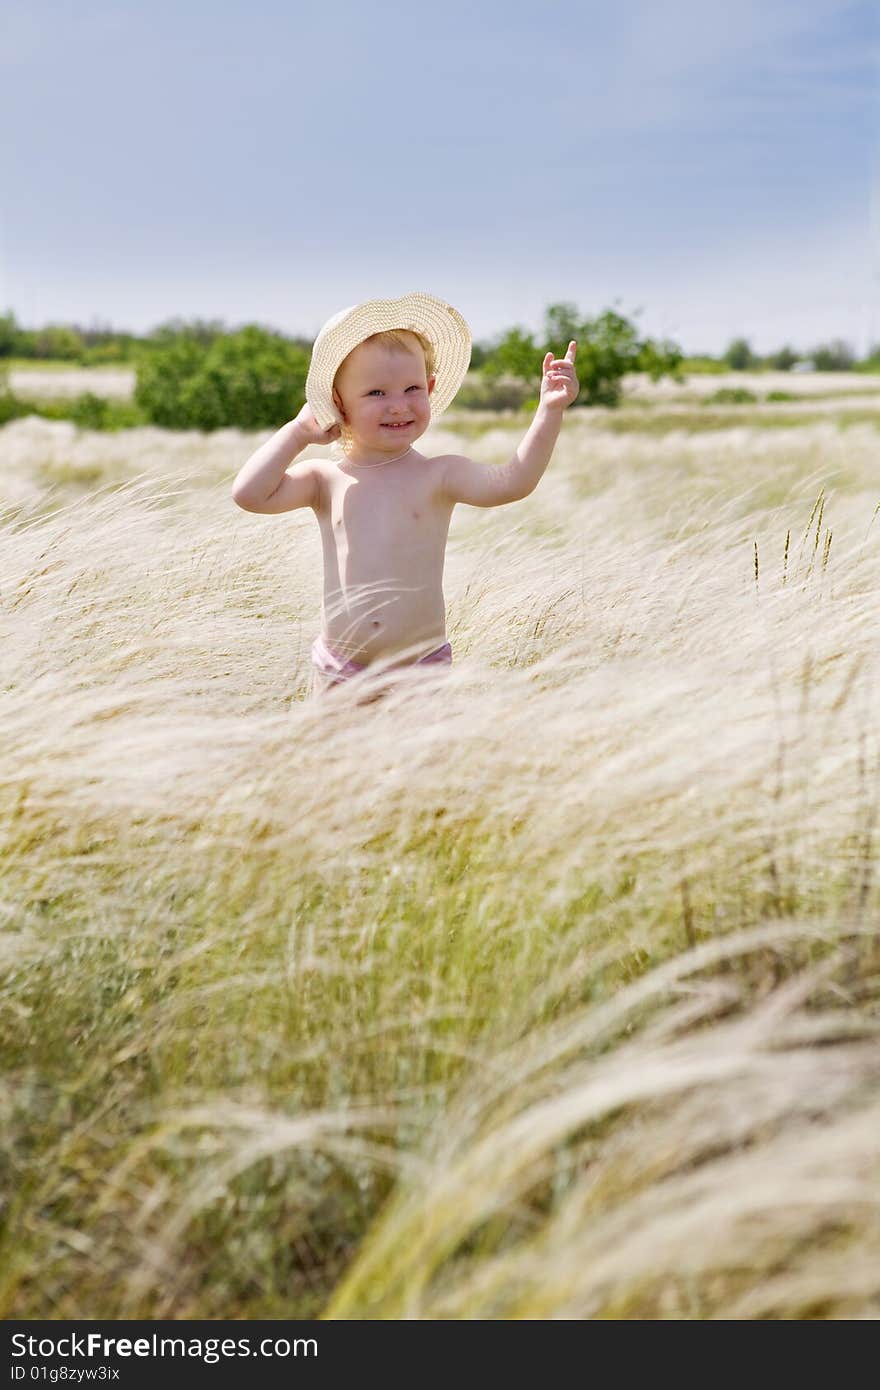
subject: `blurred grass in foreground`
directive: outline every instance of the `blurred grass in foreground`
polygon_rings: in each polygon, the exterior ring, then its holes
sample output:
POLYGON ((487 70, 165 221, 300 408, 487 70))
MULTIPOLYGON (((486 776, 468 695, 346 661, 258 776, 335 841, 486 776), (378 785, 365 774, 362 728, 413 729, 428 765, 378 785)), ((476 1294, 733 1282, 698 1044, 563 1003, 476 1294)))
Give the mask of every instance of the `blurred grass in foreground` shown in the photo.
MULTIPOLYGON (((0 1314, 7 1318, 871 1316, 880 1311, 877 849, 880 533, 876 430, 867 424, 648 439, 619 437, 570 418, 544 481, 525 503, 492 512, 456 510, 445 574, 453 671, 404 680, 385 703, 359 708, 344 690, 320 706, 304 700, 320 600, 320 543, 312 514, 254 518, 232 507, 228 485, 254 441, 231 430, 207 438, 150 431, 63 440, 42 421, 1 434, 3 674, 0 777, 3 1116, 0 1314)), ((502 420, 468 447, 487 460, 506 458, 520 435, 502 420)), ((424 443, 453 448, 451 426, 424 443)))

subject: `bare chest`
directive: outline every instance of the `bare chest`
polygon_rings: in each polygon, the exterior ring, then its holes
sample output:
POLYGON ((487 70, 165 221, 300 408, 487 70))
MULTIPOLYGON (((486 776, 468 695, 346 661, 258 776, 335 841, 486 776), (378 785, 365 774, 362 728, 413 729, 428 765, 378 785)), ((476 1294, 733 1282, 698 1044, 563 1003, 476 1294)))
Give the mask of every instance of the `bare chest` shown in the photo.
POLYGON ((343 466, 328 469, 320 521, 326 538, 365 559, 371 554, 386 561, 391 556, 403 557, 414 551, 425 552, 445 543, 452 508, 439 496, 437 460, 419 459, 418 465, 403 466, 392 463, 377 468, 347 469, 343 466))

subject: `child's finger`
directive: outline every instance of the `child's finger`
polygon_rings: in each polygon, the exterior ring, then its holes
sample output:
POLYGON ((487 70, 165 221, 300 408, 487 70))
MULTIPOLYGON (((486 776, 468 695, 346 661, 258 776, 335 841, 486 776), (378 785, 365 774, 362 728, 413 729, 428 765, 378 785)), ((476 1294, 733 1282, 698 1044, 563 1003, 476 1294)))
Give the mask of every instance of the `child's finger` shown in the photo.
POLYGON ((542 369, 545 375, 548 370, 548 366, 553 360, 553 356, 552 352, 547 352, 543 361, 543 365, 542 369))
POLYGON ((572 340, 570 343, 565 356, 565 360, 569 362, 573 362, 575 358, 577 345, 576 340, 572 340))

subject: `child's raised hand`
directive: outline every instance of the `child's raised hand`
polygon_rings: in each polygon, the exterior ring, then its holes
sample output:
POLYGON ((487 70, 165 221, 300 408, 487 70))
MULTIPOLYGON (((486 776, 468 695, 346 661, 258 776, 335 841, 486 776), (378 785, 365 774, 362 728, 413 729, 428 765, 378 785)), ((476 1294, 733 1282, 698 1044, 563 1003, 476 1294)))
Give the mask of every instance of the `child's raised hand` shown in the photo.
POLYGON ((563 359, 554 359, 551 351, 546 354, 543 363, 540 396, 540 404, 546 408, 563 410, 576 399, 580 388, 574 365, 577 343, 572 339, 563 359))
POLYGON ((299 432, 304 444, 328 444, 339 438, 341 434, 341 428, 336 422, 326 430, 322 429, 314 415, 309 404, 305 402, 295 419, 299 432))

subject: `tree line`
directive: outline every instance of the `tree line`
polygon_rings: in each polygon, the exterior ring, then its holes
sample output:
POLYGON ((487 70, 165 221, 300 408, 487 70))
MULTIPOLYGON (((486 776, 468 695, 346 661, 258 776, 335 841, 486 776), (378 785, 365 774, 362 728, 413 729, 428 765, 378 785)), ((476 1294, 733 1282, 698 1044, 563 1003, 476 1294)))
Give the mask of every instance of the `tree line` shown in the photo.
MULTIPOLYGON (((40 329, 25 329, 10 311, 0 318, 0 372, 5 360, 49 360, 83 366, 114 365, 135 367, 136 385, 132 402, 111 402, 87 392, 73 402, 40 405, 38 413, 63 415, 91 428, 111 428, 140 423, 205 430, 234 426, 245 429, 276 428, 294 415, 303 403, 312 342, 255 323, 231 330, 221 320, 171 319, 144 335, 121 332, 107 326, 49 325, 40 329)), ((806 360, 789 345, 763 358, 753 352, 747 339, 735 339, 721 357, 686 357, 678 343, 646 337, 615 305, 592 317, 583 314, 572 302, 550 304, 540 333, 532 333, 517 325, 473 346, 470 374, 456 397, 456 407, 476 409, 513 409, 534 407, 545 352, 562 357, 571 338, 578 341, 577 371, 581 385, 576 405, 616 407, 625 375, 644 371, 654 380, 696 370, 792 369, 806 360)), ((848 344, 838 340, 811 348, 805 364, 820 370, 880 369, 880 345, 860 364, 848 344)), ((18 399, 0 382, 0 422, 33 411, 36 404, 18 399)))

